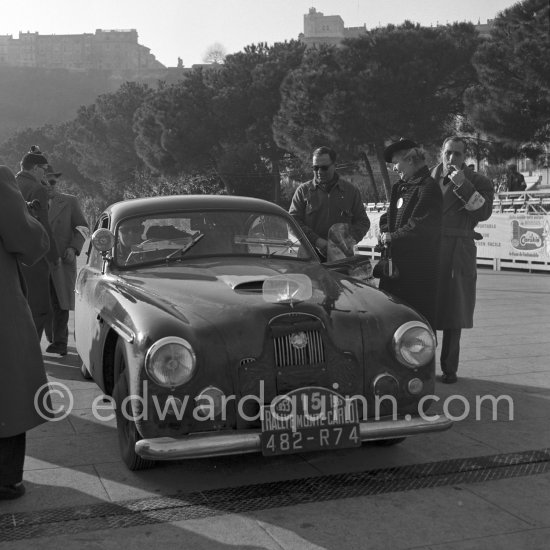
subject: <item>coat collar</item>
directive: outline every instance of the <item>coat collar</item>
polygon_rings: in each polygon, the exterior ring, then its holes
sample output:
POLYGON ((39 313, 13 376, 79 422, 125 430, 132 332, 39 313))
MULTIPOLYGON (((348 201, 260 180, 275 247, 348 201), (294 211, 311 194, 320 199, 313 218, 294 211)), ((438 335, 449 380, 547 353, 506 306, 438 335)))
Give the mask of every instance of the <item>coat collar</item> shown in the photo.
POLYGON ((425 178, 430 176, 430 172, 428 166, 424 166, 418 170, 408 181, 401 180, 400 183, 402 185, 417 185, 421 183, 425 178))
POLYGON ((52 198, 50 203, 49 218, 51 220, 55 219, 67 206, 68 202, 63 194, 58 193, 52 198))

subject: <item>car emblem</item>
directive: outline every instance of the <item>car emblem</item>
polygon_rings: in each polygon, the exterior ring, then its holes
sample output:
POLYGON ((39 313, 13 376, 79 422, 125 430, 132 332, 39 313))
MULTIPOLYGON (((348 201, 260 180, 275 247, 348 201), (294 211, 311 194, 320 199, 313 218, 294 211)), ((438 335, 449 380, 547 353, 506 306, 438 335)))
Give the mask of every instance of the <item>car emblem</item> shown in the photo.
POLYGON ((277 398, 273 401, 271 406, 273 411, 278 415, 285 417, 292 412, 293 408, 293 404, 290 398, 286 396, 282 396, 277 398))
POLYGON ((308 342, 308 338, 305 332, 299 332, 291 334, 290 339, 290 344, 296 349, 301 349, 305 348, 308 342))

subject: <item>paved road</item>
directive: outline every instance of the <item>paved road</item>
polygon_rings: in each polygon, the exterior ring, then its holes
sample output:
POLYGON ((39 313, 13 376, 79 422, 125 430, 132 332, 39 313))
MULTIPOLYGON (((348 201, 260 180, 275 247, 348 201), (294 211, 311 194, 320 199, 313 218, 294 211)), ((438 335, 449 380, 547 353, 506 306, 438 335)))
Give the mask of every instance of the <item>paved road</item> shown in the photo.
POLYGON ((550 275, 480 270, 475 328, 465 332, 459 384, 436 386, 439 404, 461 419, 447 432, 411 438, 397 447, 384 448, 366 444, 359 449, 266 459, 256 455, 196 460, 162 465, 150 471, 128 472, 119 459, 114 421, 98 421, 91 413, 91 403, 101 393, 93 383, 81 379, 74 347, 66 358, 44 354, 49 381, 67 384, 74 396, 74 409, 68 418, 36 428, 29 433, 25 470, 26 496, 14 502, 0 502, 0 548, 38 548, 95 549, 156 547, 202 549, 447 549, 548 549, 550 538, 550 329, 550 275), (476 401, 485 396, 502 396, 493 421, 493 403, 483 398, 476 416, 476 401))

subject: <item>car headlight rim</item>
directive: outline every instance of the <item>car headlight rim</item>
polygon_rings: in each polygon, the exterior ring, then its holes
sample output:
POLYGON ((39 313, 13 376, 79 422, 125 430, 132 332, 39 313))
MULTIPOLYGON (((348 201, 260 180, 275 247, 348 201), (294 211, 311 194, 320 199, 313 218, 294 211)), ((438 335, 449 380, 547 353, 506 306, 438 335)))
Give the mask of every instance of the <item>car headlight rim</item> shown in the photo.
POLYGON ((432 330, 426 323, 419 321, 410 321, 401 325, 395 332, 392 341, 393 351, 398 361, 403 365, 409 368, 414 369, 422 367, 428 364, 433 358, 435 354, 436 344, 435 336, 432 330), (424 347, 417 352, 406 347, 407 341, 416 330, 417 334, 413 339, 424 347))
POLYGON ((148 376, 159 386, 169 388, 180 386, 188 382, 192 377, 196 368, 196 355, 190 343, 185 339, 178 337, 165 337, 158 340, 150 346, 146 354, 145 361, 145 369, 148 376), (179 348, 182 357, 175 357, 179 348), (168 355, 163 362, 162 352, 168 355))

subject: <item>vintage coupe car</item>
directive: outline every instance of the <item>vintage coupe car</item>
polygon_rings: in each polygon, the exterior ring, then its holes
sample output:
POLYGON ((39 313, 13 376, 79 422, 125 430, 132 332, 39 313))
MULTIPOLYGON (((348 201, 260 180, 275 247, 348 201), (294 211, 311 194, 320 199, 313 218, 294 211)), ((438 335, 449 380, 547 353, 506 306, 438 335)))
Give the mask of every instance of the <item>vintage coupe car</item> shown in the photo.
POLYGON ((357 277, 366 259, 363 255, 323 264, 294 219, 283 209, 271 203, 253 198, 218 196, 173 196, 129 200, 112 205, 101 214, 91 241, 86 265, 80 270, 76 281, 75 336, 84 376, 93 378, 116 408, 117 429, 122 459, 132 471, 152 466, 157 461, 256 452, 271 455, 352 447, 374 439, 390 445, 414 434, 448 429, 452 422, 443 415, 426 414, 434 388, 435 337, 423 317, 409 307, 357 277))

